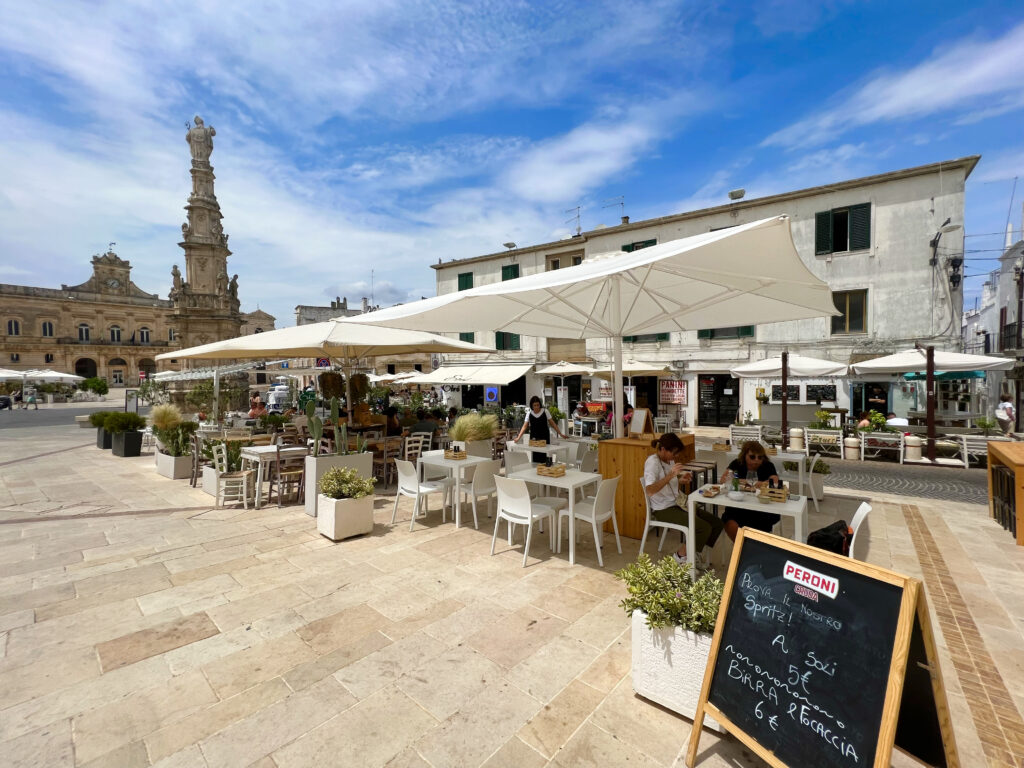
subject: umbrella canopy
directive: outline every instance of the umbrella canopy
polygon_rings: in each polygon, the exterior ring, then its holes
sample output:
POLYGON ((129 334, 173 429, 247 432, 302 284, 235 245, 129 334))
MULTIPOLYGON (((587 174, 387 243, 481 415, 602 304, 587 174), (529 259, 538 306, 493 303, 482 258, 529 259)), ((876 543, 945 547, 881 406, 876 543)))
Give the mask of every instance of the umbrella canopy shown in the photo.
POLYGON ((356 324, 336 319, 319 323, 297 326, 244 336, 157 355, 156 360, 175 358, 206 359, 258 359, 272 357, 320 357, 355 358, 412 353, 447 352, 491 352, 489 348, 413 329, 381 328, 356 324))
POLYGON ((593 375, 596 366, 589 366, 579 363, 572 363, 564 361, 559 362, 534 371, 538 375, 563 377, 577 375, 583 375, 588 376, 593 375))
MULTIPOLYGON (((622 413, 621 340, 623 336, 793 320, 837 314, 828 285, 816 277, 802 262, 791 237, 789 216, 781 216, 663 243, 636 251, 591 258, 578 265, 455 292, 350 318, 345 322, 454 332, 466 330, 467 321, 478 328, 544 337, 612 339, 615 408, 622 413)), ((621 435, 621 425, 616 421, 616 433, 621 435)))
MULTIPOLYGON (((787 375, 801 377, 841 376, 847 373, 846 365, 816 358, 812 358, 793 354, 789 354, 787 375)), ((730 373, 737 378, 775 377, 782 375, 782 357, 778 356, 740 365, 730 369, 730 373)))
POLYGON ((48 369, 35 369, 21 372, 19 377, 28 380, 37 381, 70 383, 84 380, 84 377, 48 369))
MULTIPOLYGON (((905 350, 894 354, 858 363, 852 365, 853 372, 859 374, 925 372, 927 368, 927 357, 926 350, 922 348, 905 350)), ((1011 370, 1014 366, 1016 361, 1007 358, 939 351, 934 351, 934 370, 944 372, 984 370, 1011 370)))
MULTIPOLYGON (((624 377, 645 376, 669 376, 673 375, 667 364, 661 363, 627 360, 622 363, 621 372, 624 377)), ((614 372, 611 366, 597 368, 594 373, 596 377, 607 380, 613 378, 614 372)))
POLYGON ((431 372, 424 372, 404 380, 408 383, 417 384, 481 385, 506 385, 522 376, 532 367, 532 363, 515 363, 499 365, 445 365, 431 372))
POLYGON ((0 380, 8 380, 21 379, 23 372, 10 369, 0 368, 0 380))

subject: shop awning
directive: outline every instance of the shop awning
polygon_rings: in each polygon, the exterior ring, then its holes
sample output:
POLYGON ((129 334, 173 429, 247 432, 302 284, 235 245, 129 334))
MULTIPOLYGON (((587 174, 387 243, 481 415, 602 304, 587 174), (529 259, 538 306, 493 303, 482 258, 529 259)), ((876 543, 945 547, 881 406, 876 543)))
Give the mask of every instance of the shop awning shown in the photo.
MULTIPOLYGON (((971 371, 955 371, 941 372, 937 371, 935 374, 935 380, 985 379, 986 375, 985 371, 976 370, 971 371)), ((906 380, 926 380, 926 373, 911 372, 903 375, 906 380)))
POLYGON ((485 385, 506 385, 524 375, 533 367, 533 363, 516 363, 514 364, 442 366, 431 372, 425 372, 416 376, 406 379, 401 383, 410 384, 485 385))

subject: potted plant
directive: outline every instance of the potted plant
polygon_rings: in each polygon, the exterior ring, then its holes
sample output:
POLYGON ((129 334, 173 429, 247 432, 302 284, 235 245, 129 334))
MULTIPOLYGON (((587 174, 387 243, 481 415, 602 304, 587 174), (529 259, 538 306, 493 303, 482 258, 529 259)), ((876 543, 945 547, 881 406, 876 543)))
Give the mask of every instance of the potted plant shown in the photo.
POLYGON ((122 457, 137 457, 141 455, 142 435, 141 431, 146 425, 146 419, 134 412, 114 412, 109 415, 104 424, 104 429, 112 434, 112 451, 114 455, 122 457))
POLYGON ((497 431, 497 416, 493 414, 484 415, 472 412, 459 417, 449 430, 449 438, 455 443, 460 443, 469 455, 480 456, 491 458, 493 454, 493 440, 497 431))
POLYGON ((267 413, 258 417, 257 421, 259 430, 265 432, 273 434, 281 430, 288 420, 282 414, 274 413, 267 413))
POLYGON ((105 424, 108 417, 113 415, 114 411, 97 411, 89 414, 89 423, 93 426, 97 428, 96 444, 97 448, 104 449, 111 449, 111 433, 105 429, 105 424))
MULTIPOLYGON (((810 464, 811 458, 804 458, 805 470, 808 474, 812 490, 816 499, 820 500, 824 499, 823 478, 826 475, 831 474, 831 466, 824 460, 819 458, 812 468, 810 464)), ((798 472, 797 462, 793 461, 783 461, 783 467, 786 471, 793 472, 798 472)))
POLYGON ((690 719, 694 719, 723 592, 723 585, 711 571, 707 572, 695 582, 690 579, 690 564, 681 565, 671 557, 665 557, 656 564, 644 553, 635 562, 614 574, 626 585, 629 595, 620 604, 631 617, 632 681, 636 693, 690 719))
POLYGON ((988 436, 999 428, 998 423, 995 419, 983 417, 974 420, 975 427, 981 430, 984 436, 988 436))
POLYGON ((218 485, 218 473, 213 463, 214 453, 214 447, 221 444, 225 446, 226 452, 227 472, 236 472, 241 470, 242 466, 241 452, 242 448, 252 445, 252 441, 240 440, 226 440, 214 438, 202 439, 201 448, 202 455, 212 463, 202 467, 202 491, 216 498, 218 485))
POLYGON ((372 532, 375 478, 363 476, 353 467, 334 467, 324 473, 318 484, 317 509, 317 528, 319 533, 334 541, 372 532))
POLYGON ((181 479, 190 477, 192 464, 191 453, 191 438, 198 427, 198 422, 181 421, 179 412, 179 421, 173 422, 173 414, 160 413, 161 426, 157 426, 157 405, 150 414, 157 446, 155 457, 157 471, 160 475, 173 479, 181 479))
POLYGON ((355 469, 362 477, 370 477, 373 473, 373 454, 365 450, 366 442, 361 439, 355 451, 348 450, 348 439, 347 424, 340 416, 340 403, 335 396, 330 402, 330 415, 328 423, 335 427, 335 454, 317 455, 318 446, 323 435, 325 420, 315 415, 315 404, 311 401, 306 404, 307 426, 314 445, 313 454, 305 458, 305 510, 308 515, 316 517, 317 513, 317 489, 320 480, 327 471, 333 468, 348 467, 355 469))

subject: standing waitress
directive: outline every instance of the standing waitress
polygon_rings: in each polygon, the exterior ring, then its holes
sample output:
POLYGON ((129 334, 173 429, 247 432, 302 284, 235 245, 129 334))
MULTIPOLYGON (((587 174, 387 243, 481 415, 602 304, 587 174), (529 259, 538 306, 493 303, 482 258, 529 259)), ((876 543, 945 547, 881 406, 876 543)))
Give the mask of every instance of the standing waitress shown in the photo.
MULTIPOLYGON (((529 402, 530 409, 518 434, 515 439, 517 443, 529 428, 530 440, 543 440, 550 443, 550 431, 549 426, 562 438, 567 437, 559 431, 556 423, 542 403, 539 397, 533 395, 529 402)), ((532 458, 533 463, 540 463, 545 461, 545 455, 540 453, 533 453, 532 458)))

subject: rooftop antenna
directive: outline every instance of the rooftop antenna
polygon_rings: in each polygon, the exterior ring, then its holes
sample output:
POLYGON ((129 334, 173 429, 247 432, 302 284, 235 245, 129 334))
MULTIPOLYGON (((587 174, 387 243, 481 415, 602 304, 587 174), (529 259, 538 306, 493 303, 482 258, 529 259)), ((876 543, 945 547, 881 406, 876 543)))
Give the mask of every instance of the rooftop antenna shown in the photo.
POLYGON ((575 235, 578 236, 581 234, 580 217, 580 206, 575 206, 577 207, 565 211, 565 213, 576 213, 573 217, 565 221, 566 224, 575 221, 576 227, 575 235))
POLYGON ((620 208, 620 217, 625 215, 624 212, 624 195, 620 195, 615 197, 604 200, 603 203, 602 208, 608 208, 615 207, 617 204, 620 208))
POLYGON ((109 242, 108 247, 108 252, 112 252, 113 247, 116 245, 116 242, 109 242))
POLYGON ((371 306, 375 306, 374 285, 374 271, 375 270, 371 269, 371 306))

